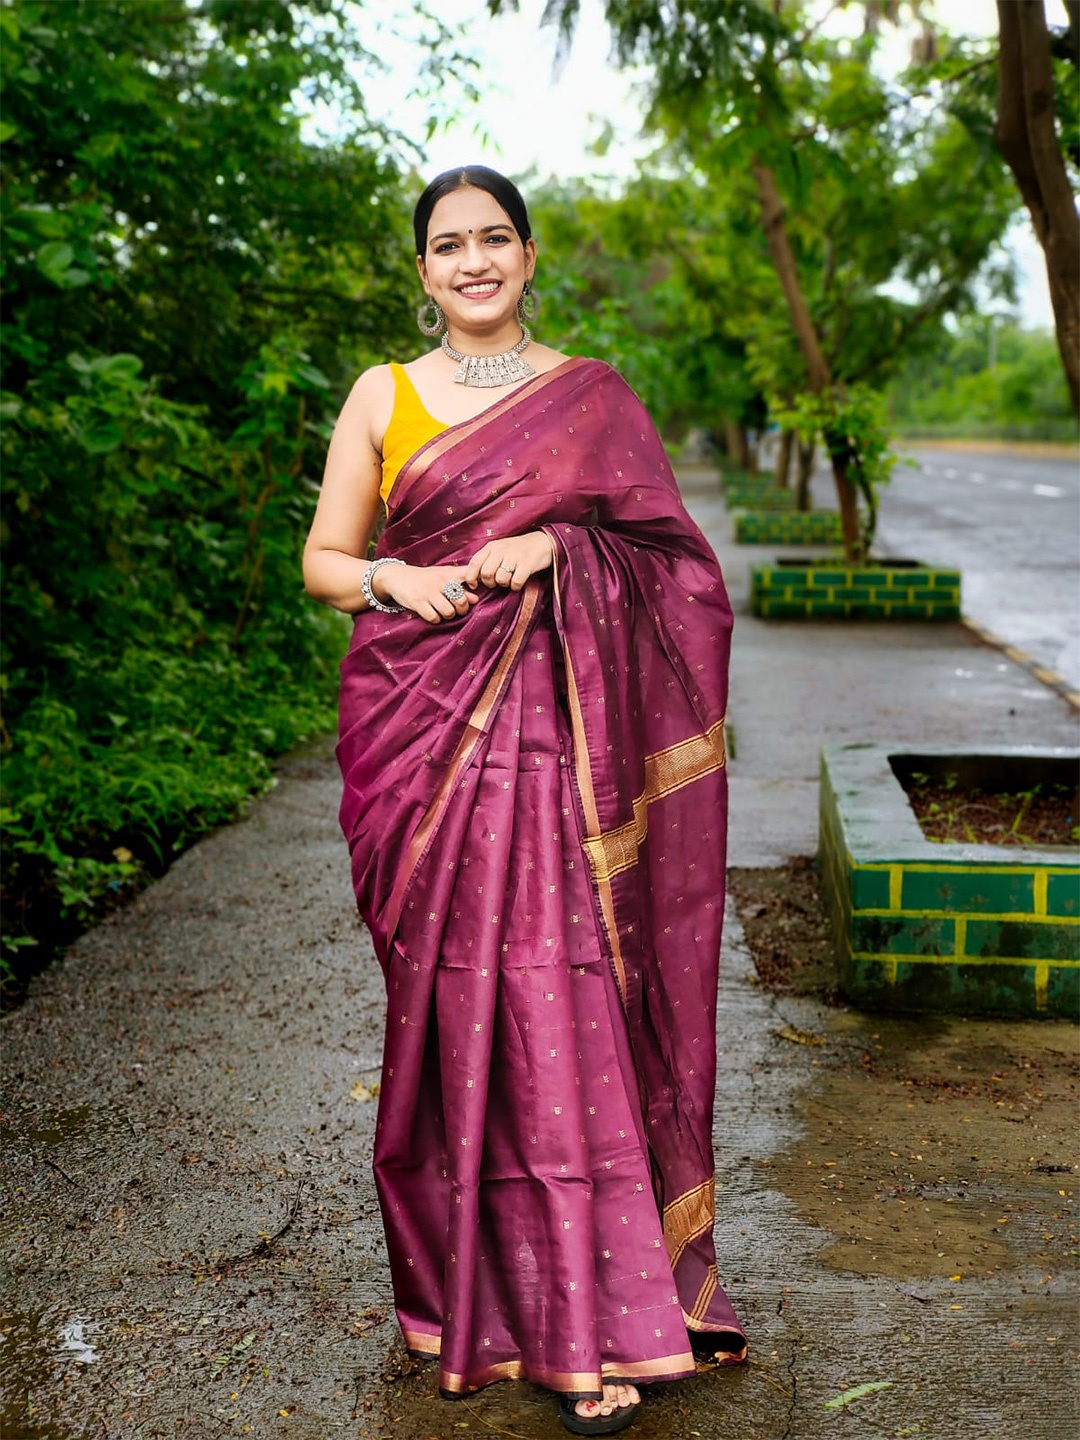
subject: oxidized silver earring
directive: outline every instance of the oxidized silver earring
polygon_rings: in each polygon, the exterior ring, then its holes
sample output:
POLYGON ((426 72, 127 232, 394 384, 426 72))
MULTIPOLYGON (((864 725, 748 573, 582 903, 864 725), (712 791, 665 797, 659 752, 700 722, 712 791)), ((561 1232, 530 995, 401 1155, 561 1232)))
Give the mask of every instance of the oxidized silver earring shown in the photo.
POLYGON ((442 333, 445 327, 445 317, 439 305, 429 296, 427 301, 418 309, 416 318, 418 327, 421 333, 428 337, 435 337, 442 333), (431 312, 434 312, 434 318, 431 318, 431 312))
POLYGON ((539 297, 531 287, 530 283, 526 281, 517 305, 517 312, 519 320, 523 327, 529 322, 533 321, 539 312, 540 306, 539 297))

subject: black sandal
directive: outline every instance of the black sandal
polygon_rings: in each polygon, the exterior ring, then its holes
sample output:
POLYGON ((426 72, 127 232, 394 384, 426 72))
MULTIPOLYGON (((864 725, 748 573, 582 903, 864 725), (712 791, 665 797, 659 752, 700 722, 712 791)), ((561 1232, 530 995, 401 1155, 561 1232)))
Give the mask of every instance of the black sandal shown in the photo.
POLYGON ((690 1347, 695 1359, 704 1364, 718 1366, 723 1363, 733 1352, 721 1343, 726 1337, 726 1332, 712 1332, 688 1330, 690 1347))
POLYGON ((605 1416, 599 1414, 593 1418, 578 1415, 575 1407, 582 1399, 591 1398, 573 1394, 558 1393, 560 1419, 564 1427, 572 1433, 584 1436, 604 1436, 618 1433, 633 1423, 639 1408, 639 1403, 617 1408, 611 1415, 605 1416))

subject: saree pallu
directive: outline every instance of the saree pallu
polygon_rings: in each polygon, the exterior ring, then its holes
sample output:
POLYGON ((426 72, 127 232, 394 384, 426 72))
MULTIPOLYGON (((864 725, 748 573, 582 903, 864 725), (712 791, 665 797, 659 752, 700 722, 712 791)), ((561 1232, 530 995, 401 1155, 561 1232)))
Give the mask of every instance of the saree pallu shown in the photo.
POLYGON ((745 1358, 745 1336, 719 1283, 714 1247, 713 1107, 717 973, 724 897, 726 798, 723 733, 731 614, 716 558, 685 510, 661 444, 639 401, 610 366, 574 358, 425 444, 398 475, 378 551, 420 565, 464 562, 488 540, 543 528, 555 543, 555 566, 519 591, 485 591, 468 614, 432 627, 411 614, 359 613, 343 667, 338 754, 345 784, 340 819, 350 846, 354 888, 388 985, 387 1029, 374 1161, 399 1321, 409 1350, 439 1357, 441 1391, 456 1396, 509 1376, 597 1398, 604 1378, 675 1379, 694 1373, 686 1328, 712 1332, 733 1364, 745 1358))

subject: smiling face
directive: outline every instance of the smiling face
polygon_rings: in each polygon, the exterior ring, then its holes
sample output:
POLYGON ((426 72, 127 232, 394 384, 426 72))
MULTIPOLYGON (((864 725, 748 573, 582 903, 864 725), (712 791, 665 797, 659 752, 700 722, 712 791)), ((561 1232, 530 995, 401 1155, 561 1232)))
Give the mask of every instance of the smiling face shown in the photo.
POLYGON ((531 279, 535 268, 535 244, 531 237, 524 246, 507 213, 487 190, 466 186, 444 196, 436 203, 429 222, 426 253, 418 258, 418 269, 425 291, 440 305, 447 317, 451 344, 474 337, 485 342, 485 348, 510 348, 521 336, 515 308, 526 281, 531 279))

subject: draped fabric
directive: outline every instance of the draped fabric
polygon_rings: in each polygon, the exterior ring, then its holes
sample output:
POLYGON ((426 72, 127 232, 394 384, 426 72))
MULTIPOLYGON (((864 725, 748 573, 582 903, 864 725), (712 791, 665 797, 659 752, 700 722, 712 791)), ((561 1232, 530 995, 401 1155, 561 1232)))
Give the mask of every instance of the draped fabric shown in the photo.
POLYGON ((386 977, 389 1010, 374 1158, 399 1320, 409 1349, 439 1357, 442 1392, 460 1396, 501 1377, 523 1377, 558 1390, 599 1397, 602 1378, 674 1379, 694 1372, 686 1328, 713 1332, 733 1363, 745 1357, 745 1337, 719 1282, 714 1249, 713 1105, 717 976, 724 894, 726 811, 724 723, 731 614, 716 558, 685 510, 659 440, 639 401, 610 366, 575 358, 427 442, 399 472, 378 550, 417 565, 464 562, 488 540, 543 528, 555 543, 555 566, 519 591, 488 590, 466 616, 430 626, 412 614, 359 613, 342 671, 339 756, 345 786, 341 810, 358 903, 386 977))

